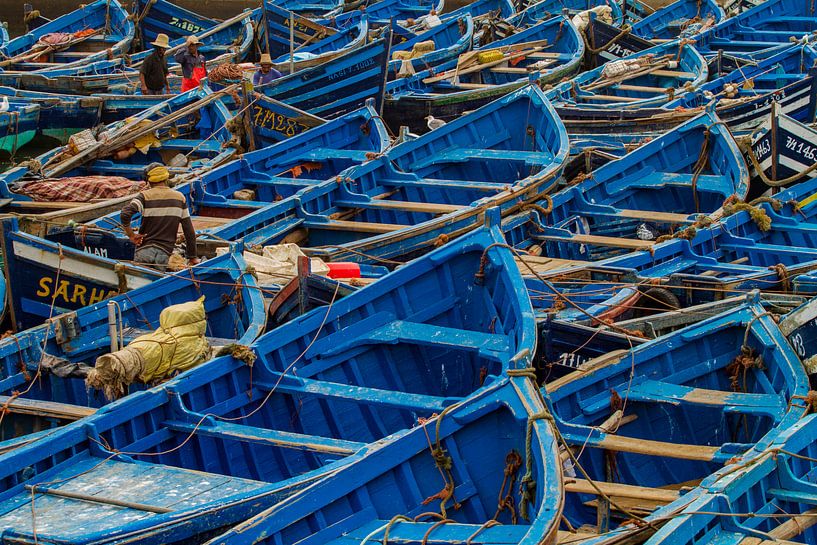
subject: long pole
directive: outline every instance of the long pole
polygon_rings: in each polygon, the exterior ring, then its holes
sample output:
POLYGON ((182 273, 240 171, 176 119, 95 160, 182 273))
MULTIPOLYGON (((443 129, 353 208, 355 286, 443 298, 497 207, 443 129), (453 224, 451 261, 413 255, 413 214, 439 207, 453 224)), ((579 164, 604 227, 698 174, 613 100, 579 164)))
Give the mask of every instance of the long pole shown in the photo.
POLYGON ((271 55, 269 39, 270 29, 268 21, 267 11, 266 6, 266 0, 261 0, 262 14, 266 51, 267 54, 271 55))
POLYGON ((294 14, 290 11, 289 24, 289 28, 290 34, 289 38, 290 44, 290 58, 289 60, 290 64, 290 68, 289 72, 290 74, 294 73, 294 14))

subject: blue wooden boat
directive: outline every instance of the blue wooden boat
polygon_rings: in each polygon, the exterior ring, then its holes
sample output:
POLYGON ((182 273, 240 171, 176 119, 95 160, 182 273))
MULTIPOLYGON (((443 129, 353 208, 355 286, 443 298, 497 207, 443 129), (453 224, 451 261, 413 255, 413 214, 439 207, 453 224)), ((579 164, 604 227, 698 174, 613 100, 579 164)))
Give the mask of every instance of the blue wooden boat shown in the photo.
MULTIPOLYGON (((764 123, 752 136, 751 146, 747 152, 751 163, 764 186, 779 187, 817 177, 817 150, 815 146, 817 139, 817 130, 811 126, 802 123, 784 113, 785 106, 781 107, 778 102, 773 102, 767 118, 764 123)), ((817 88, 814 82, 815 78, 811 75, 812 83, 817 88)))
MULTIPOLYGON (((194 182, 176 186, 188 199, 193 222, 199 231, 200 254, 208 255, 214 251, 213 246, 224 246, 224 240, 243 240, 247 246, 264 243, 261 234, 284 226, 268 219, 276 215, 268 213, 270 208, 292 209, 292 200, 286 198, 306 188, 333 178, 341 172, 385 151, 390 143, 386 128, 371 105, 327 122, 319 127, 296 135, 279 144, 243 154, 241 158, 204 173, 194 182), (239 200, 235 195, 241 190, 252 193, 251 199, 239 200), (216 233, 209 241, 205 234, 210 232, 216 233)), ((111 213, 101 218, 99 214, 83 220, 75 208, 58 218, 47 214, 48 222, 87 221, 85 225, 70 229, 70 238, 52 228, 47 237, 73 247, 114 259, 131 260, 135 249, 122 231, 119 212, 124 203, 121 198, 111 213), (95 230, 102 231, 92 237, 88 235, 95 230)))
POLYGON ((270 53, 276 64, 276 68, 283 73, 290 73, 308 67, 318 66, 342 54, 366 44, 369 30, 368 17, 361 17, 355 24, 340 30, 323 25, 279 7, 269 0, 265 0, 260 22, 261 29, 258 41, 262 48, 270 53), (291 22, 293 26, 292 36, 293 40, 290 44, 290 26, 291 22), (292 51, 292 60, 289 59, 292 51))
POLYGON ((376 102, 375 110, 381 110, 387 72, 386 68, 389 58, 390 38, 388 34, 384 37, 358 48, 350 50, 320 65, 306 68, 298 72, 287 75, 255 89, 266 96, 321 117, 331 117, 350 112, 361 107, 368 98, 374 98, 376 102))
POLYGON ((702 31, 723 21, 726 17, 725 12, 715 0, 677 0, 645 17, 632 23, 631 32, 643 38, 650 40, 665 40, 674 39, 680 36, 687 37, 693 37, 702 31))
MULTIPOLYGON (((137 336, 159 327, 159 314, 166 306, 195 300, 204 295, 208 323, 207 336, 211 345, 218 347, 233 343, 249 345, 262 333, 264 328, 264 298, 239 251, 208 260, 193 268, 166 276, 149 269, 126 264, 123 269, 130 283, 127 291, 110 290, 104 280, 117 280, 112 263, 107 269, 83 259, 82 252, 65 249, 64 268, 57 279, 45 264, 53 261, 55 245, 17 231, 14 225, 6 225, 4 242, 12 247, 6 269, 12 282, 10 294, 12 319, 22 332, 0 342, 0 393, 12 416, 3 422, 6 427, 50 427, 86 416, 108 402, 102 392, 87 388, 83 379, 97 357, 124 346, 137 336), (15 292, 25 285, 35 285, 55 296, 54 310, 50 310, 51 297, 19 298, 15 292), (30 408, 38 403, 51 408, 50 414, 26 413, 26 405, 30 408), (115 320, 110 320, 110 304, 116 307, 115 320)), ((131 386, 130 392, 145 389, 145 385, 136 383, 131 386)))
POLYGON ((103 60, 70 67, 52 68, 46 71, 0 71, 0 85, 17 89, 75 95, 85 95, 110 92, 112 85, 117 84, 121 85, 123 80, 131 82, 131 87, 137 87, 139 75, 137 70, 128 68, 123 58, 117 58, 110 60, 103 60))
POLYGON ((171 48, 167 57, 171 64, 175 64, 173 53, 192 35, 198 36, 202 43, 199 47, 199 51, 211 64, 216 59, 225 57, 232 62, 240 62, 248 53, 254 38, 253 22, 258 16, 248 11, 221 22, 204 16, 175 4, 167 0, 135 0, 131 6, 132 19, 136 22, 137 36, 132 47, 133 53, 130 57, 130 63, 135 64, 144 59, 152 49, 151 44, 160 32, 169 36, 171 48))
MULTIPOLYGON (((58 191, 58 180, 65 177, 102 175, 123 177, 136 182, 144 181, 143 168, 153 162, 169 164, 172 174, 183 176, 193 171, 215 166, 232 158, 236 152, 233 136, 227 125, 232 116, 221 100, 221 94, 212 92, 205 86, 184 94, 173 96, 133 118, 109 125, 105 129, 108 135, 104 142, 97 140, 77 154, 70 153, 66 147, 57 148, 36 158, 37 163, 13 168, 1 174, 0 193, 6 199, 12 199, 5 205, 11 208, 37 210, 39 205, 27 193, 26 185, 44 180, 56 183, 54 192, 34 193, 42 198, 56 192, 62 201, 71 200, 71 194, 58 191), (137 143, 145 148, 141 152, 135 147, 137 143)), ((42 205, 53 210, 54 205, 42 205)))
POLYGON ((402 71, 413 73, 425 70, 457 57, 470 49, 474 38, 474 20, 470 13, 466 13, 461 17, 448 17, 440 24, 392 46, 390 51, 392 56, 388 65, 389 77, 394 78, 399 76, 402 71), (416 45, 429 41, 433 42, 434 46, 433 50, 428 52, 414 52, 416 45), (403 55, 410 57, 401 61, 403 55), (411 65, 410 71, 406 64, 411 65))
MULTIPOLYGON (((578 450, 571 458, 581 464, 582 473, 567 481, 563 515, 571 528, 597 527, 601 536, 586 535, 591 543, 604 543, 606 538, 624 537, 615 533, 603 535, 619 521, 635 516, 655 522, 652 532, 664 522, 654 510, 666 504, 696 501, 702 491, 694 487, 727 464, 726 473, 751 464, 757 451, 770 446, 802 417, 804 410, 801 401, 808 391, 808 380, 797 357, 771 317, 752 294, 744 305, 627 351, 611 353, 581 364, 576 372, 546 384, 547 398, 565 444, 578 450)), ((687 540, 691 534, 672 534, 687 540)), ((573 463, 568 471, 578 471, 573 463)))
POLYGON ((516 8, 512 0, 477 0, 468 4, 446 13, 441 16, 444 20, 455 19, 462 19, 470 15, 476 22, 481 22, 492 19, 506 20, 511 18, 516 12, 516 8))
POLYGON ((497 206, 508 216, 525 204, 554 188, 567 156, 567 139, 559 121, 539 87, 528 86, 419 138, 399 144, 380 157, 348 170, 325 183, 293 185, 290 179, 271 180, 272 190, 287 198, 224 226, 208 231, 213 237, 262 245, 288 241, 307 247, 310 255, 329 261, 351 261, 370 263, 415 256, 471 230, 480 223, 487 208, 497 206), (528 119, 525 127, 517 125, 520 118, 528 119))
POLYGON ((661 235, 672 234, 677 227, 691 225, 699 214, 710 215, 718 212, 729 197, 745 198, 749 188, 749 176, 739 146, 714 113, 705 113, 622 157, 597 168, 585 179, 550 197, 548 202, 541 202, 540 206, 506 221, 508 242, 535 255, 571 260, 597 261, 616 254, 651 248, 661 235), (537 218, 534 225, 529 224, 531 216, 537 218))
POLYGON ((787 46, 792 39, 797 40, 817 29, 817 12, 815 6, 796 0, 770 0, 726 20, 701 34, 696 40, 696 48, 703 54, 709 56, 734 55, 747 57, 760 56, 781 46, 787 46))
MULTIPOLYGON (((815 444, 813 440, 817 423, 813 414, 808 414, 798 423, 779 436, 776 442, 763 450, 759 449, 755 459, 742 471, 723 470, 699 498, 685 506, 678 506, 671 518, 647 543, 654 545, 698 545, 719 543, 730 544, 762 542, 812 543, 816 538, 813 522, 814 472, 815 444)), ((803 410, 805 401, 799 399, 793 401, 803 410)))
POLYGON ((364 12, 373 27, 387 25, 393 20, 400 22, 405 21, 407 26, 412 26, 415 20, 432 12, 439 14, 444 13, 445 0, 380 0, 373 3, 363 1, 345 2, 336 10, 328 14, 326 18, 319 20, 320 23, 339 29, 344 29, 357 25, 364 12))
POLYGON ((117 0, 96 0, 10 41, 0 49, 0 67, 4 70, 47 70, 51 68, 84 64, 120 56, 128 51, 134 36, 135 28, 126 11, 117 0))
POLYGON ((22 147, 29 143, 37 133, 41 109, 39 105, 2 97, 0 101, 0 151, 13 155, 22 147))
MULTIPOLYGON (((469 396, 491 392, 510 367, 524 366, 535 346, 535 328, 527 297, 506 249, 488 247, 502 240, 497 227, 476 232, 398 270, 370 286, 305 315, 260 338, 251 348, 256 357, 253 366, 229 356, 214 359, 156 388, 128 396, 80 422, 71 424, 31 445, 6 453, 0 466, 3 539, 33 541, 30 486, 39 486, 34 495, 37 540, 113 543, 137 535, 142 544, 200 541, 274 504, 379 448, 389 435, 411 427, 469 396), (67 500, 72 491, 83 495, 88 482, 97 483, 95 501, 67 500), (451 285, 468 283, 468 291, 451 292, 451 285), (483 261, 483 276, 474 278, 483 261), (22 467, 33 467, 22 479, 22 467)), ((531 421, 537 442, 530 462, 540 483, 530 512, 537 514, 558 489, 558 478, 548 478, 555 465, 543 462, 556 454, 545 421, 531 421)), ((519 452, 524 450, 528 412, 536 413, 535 396, 529 402, 516 404, 526 415, 500 422, 516 423, 519 452)), ((450 418, 441 427, 447 433, 458 419, 450 418)))
POLYGON ((538 2, 527 2, 523 9, 518 9, 518 14, 514 19, 515 24, 534 24, 560 15, 564 15, 566 10, 568 16, 572 17, 581 12, 602 6, 610 7, 611 11, 611 16, 615 24, 623 24, 623 13, 619 2, 607 0, 542 0, 538 2))
POLYGON ((717 100, 716 108, 721 119, 727 122, 732 132, 745 133, 757 128, 767 120, 773 103, 779 104, 780 112, 801 121, 812 122, 817 101, 817 69, 813 67, 817 59, 817 51, 812 45, 797 43, 783 49, 757 62, 706 83, 693 93, 688 93, 664 107, 669 110, 693 109, 717 100))
POLYGON ((428 128, 424 120, 428 116, 448 121, 458 118, 464 113, 482 106, 526 85, 533 79, 542 85, 571 76, 579 70, 584 52, 584 42, 573 24, 563 17, 556 17, 523 30, 507 38, 489 44, 429 70, 425 70, 410 77, 398 79, 387 84, 384 117, 392 128, 407 126, 414 132, 426 132, 428 128))
POLYGON ((694 89, 704 83, 708 76, 708 67, 702 56, 688 42, 671 42, 631 55, 615 63, 610 63, 583 73, 569 81, 561 84, 548 92, 548 97, 559 110, 561 116, 566 120, 580 116, 584 110, 612 111, 635 110, 646 107, 661 106, 690 89, 694 89))
POLYGON ((424 540, 442 544, 463 543, 512 543, 527 544, 555 542, 558 531, 561 475, 556 438, 544 419, 547 415, 533 385, 526 379, 515 378, 487 392, 482 392, 447 410, 437 418, 370 450, 366 456, 208 542, 209 544, 294 543, 309 537, 316 544, 365 541, 419 542, 424 540), (529 493, 520 498, 516 485, 520 480, 523 486, 535 482, 529 493))
POLYGON ((89 97, 21 90, 5 87, 0 87, 0 96, 6 97, 10 100, 39 106, 39 117, 37 133, 53 138, 65 143, 71 135, 81 130, 93 128, 101 122, 101 113, 104 108, 103 99, 89 97))
POLYGON ((260 93, 254 93, 251 107, 252 125, 257 147, 270 146, 326 123, 324 119, 266 96, 260 93))

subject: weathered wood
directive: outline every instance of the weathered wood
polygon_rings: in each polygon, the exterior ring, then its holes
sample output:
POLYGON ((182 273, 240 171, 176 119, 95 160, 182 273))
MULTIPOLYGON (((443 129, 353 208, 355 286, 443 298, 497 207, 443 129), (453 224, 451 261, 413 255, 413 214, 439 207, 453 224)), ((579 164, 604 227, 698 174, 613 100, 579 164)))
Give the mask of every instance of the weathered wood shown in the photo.
POLYGON ((460 205, 442 204, 392 200, 383 200, 373 199, 365 202, 349 201, 339 201, 335 204, 345 207, 396 210, 436 214, 444 214, 458 211, 467 207, 460 205))
POLYGON ((673 88, 668 88, 648 86, 627 84, 620 84, 616 86, 616 89, 620 90, 642 92, 646 92, 658 94, 664 94, 670 91, 673 88))
POLYGON ((634 102, 642 100, 641 98, 619 96, 611 95, 598 94, 594 94, 583 98, 594 99, 602 101, 613 102, 634 102))
POLYGON ((587 361, 582 364, 574 371, 560 378, 546 384, 544 387, 549 394, 568 384, 585 376, 591 372, 599 369, 619 362, 624 356, 628 354, 628 350, 623 349, 619 349, 597 357, 587 361))
POLYGON ((690 219, 689 214, 683 214, 673 213, 642 210, 620 209, 618 212, 621 217, 651 221, 673 223, 691 223, 695 220, 690 219))
POLYGON ((44 401, 19 397, 15 398, 8 396, 0 396, 0 406, 3 406, 10 413, 24 414, 63 419, 64 420, 77 420, 95 413, 96 409, 89 407, 49 401, 44 401))
POLYGON ((669 503, 679 498, 680 494, 677 490, 654 488, 624 484, 595 481, 591 482, 584 479, 570 479, 565 482, 565 490, 568 492, 599 495, 598 489, 606 496, 638 499, 664 503, 669 503))
POLYGON ((318 228, 330 230, 341 230, 353 232, 372 233, 378 234, 391 232, 405 228, 405 225, 370 222, 365 222, 345 220, 332 220, 325 223, 310 224, 310 228, 318 228))
POLYGON ((25 485, 26 489, 39 494, 43 494, 82 501, 122 507, 136 510, 161 514, 172 512, 169 508, 119 500, 115 499, 72 492, 59 489, 45 488, 37 486, 25 485))
POLYGON ((606 236, 579 234, 575 234, 569 237, 542 235, 536 237, 550 241, 585 244, 597 246, 604 246, 634 250, 647 250, 653 246, 654 242, 606 236))
POLYGON ((675 459, 682 459, 700 461, 712 461, 720 447, 685 444, 680 444, 636 438, 624 437, 613 435, 607 435, 604 439, 590 446, 618 452, 626 452, 651 456, 658 456, 675 459))

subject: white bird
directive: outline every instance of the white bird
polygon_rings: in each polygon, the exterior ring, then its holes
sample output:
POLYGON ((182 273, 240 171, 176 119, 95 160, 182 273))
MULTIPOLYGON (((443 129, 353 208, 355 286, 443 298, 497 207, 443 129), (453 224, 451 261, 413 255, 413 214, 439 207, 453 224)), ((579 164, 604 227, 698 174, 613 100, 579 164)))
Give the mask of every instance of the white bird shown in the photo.
POLYGON ((434 118, 434 117, 429 115, 425 117, 427 125, 430 130, 434 130, 443 126, 447 123, 442 120, 434 118))

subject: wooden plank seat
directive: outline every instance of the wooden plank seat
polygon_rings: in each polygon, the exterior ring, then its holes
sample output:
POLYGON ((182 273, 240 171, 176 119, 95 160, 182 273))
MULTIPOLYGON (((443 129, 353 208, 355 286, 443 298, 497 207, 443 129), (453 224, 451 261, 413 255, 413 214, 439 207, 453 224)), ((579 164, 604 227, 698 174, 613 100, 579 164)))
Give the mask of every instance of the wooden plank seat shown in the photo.
POLYGON ((0 406, 10 413, 31 415, 68 420, 76 420, 95 413, 96 408, 58 402, 37 400, 20 397, 14 398, 10 396, 0 396, 0 406))
POLYGON ((335 202, 336 206, 347 208, 361 208, 391 210, 436 214, 445 214, 457 211, 466 208, 466 206, 437 203, 428 203, 378 199, 373 199, 368 201, 340 200, 335 202))
POLYGON ((598 495, 600 490, 602 494, 612 497, 628 498, 646 500, 662 503, 670 503, 680 497, 680 492, 676 490, 638 486, 625 484, 596 481, 592 482, 582 479, 571 478, 565 481, 565 491, 575 493, 598 495))
POLYGON ((305 228, 354 232, 364 233, 383 234, 393 232, 408 227, 407 225, 385 223, 343 220, 333 219, 325 222, 321 221, 305 221, 303 224, 305 228))
POLYGON ((539 164, 551 162, 553 157, 550 153, 534 151, 504 150, 471 148, 452 148, 438 152, 432 155, 428 158, 415 164, 412 168, 416 171, 437 164, 453 162, 465 162, 470 160, 511 161, 523 161, 526 163, 539 164))
POLYGON ((568 433, 564 435, 568 443, 579 446, 584 445, 593 448, 652 456, 658 456, 673 459, 679 459, 710 462, 724 462, 733 456, 729 454, 721 453, 719 447, 702 445, 682 444, 621 436, 602 433, 600 438, 594 438, 568 433))
MULTIPOLYGON (((373 405, 427 412, 440 412, 447 406, 457 401, 459 398, 449 398, 390 390, 385 390, 348 384, 342 384, 300 377, 285 376, 277 385, 263 382, 255 384, 260 391, 269 391, 273 389, 285 393, 329 399, 335 399, 368 405, 373 405)), ((274 374, 280 377, 280 372, 274 374)))
POLYGON ((473 181, 452 180, 429 178, 419 178, 415 179, 395 179, 381 180, 380 184, 386 187, 403 187, 436 188, 452 190, 460 189, 469 191, 473 190, 489 192, 500 192, 509 188, 509 184, 473 181))
POLYGON ((681 223, 686 224, 693 223, 695 214, 672 213, 644 210, 617 209, 617 216, 631 219, 635 219, 653 222, 664 223, 681 223))
POLYGON ((569 236, 540 234, 536 234, 534 238, 538 240, 590 245, 593 246, 601 246, 634 250, 647 250, 652 247, 655 243, 654 241, 644 241, 640 240, 606 236, 581 234, 572 234, 569 236))
POLYGON ((327 454, 350 455, 366 445, 364 443, 302 434, 277 430, 273 430, 214 420, 199 425, 195 422, 166 421, 162 424, 172 430, 184 433, 194 433, 199 436, 236 440, 243 442, 275 446, 291 449, 327 454))

